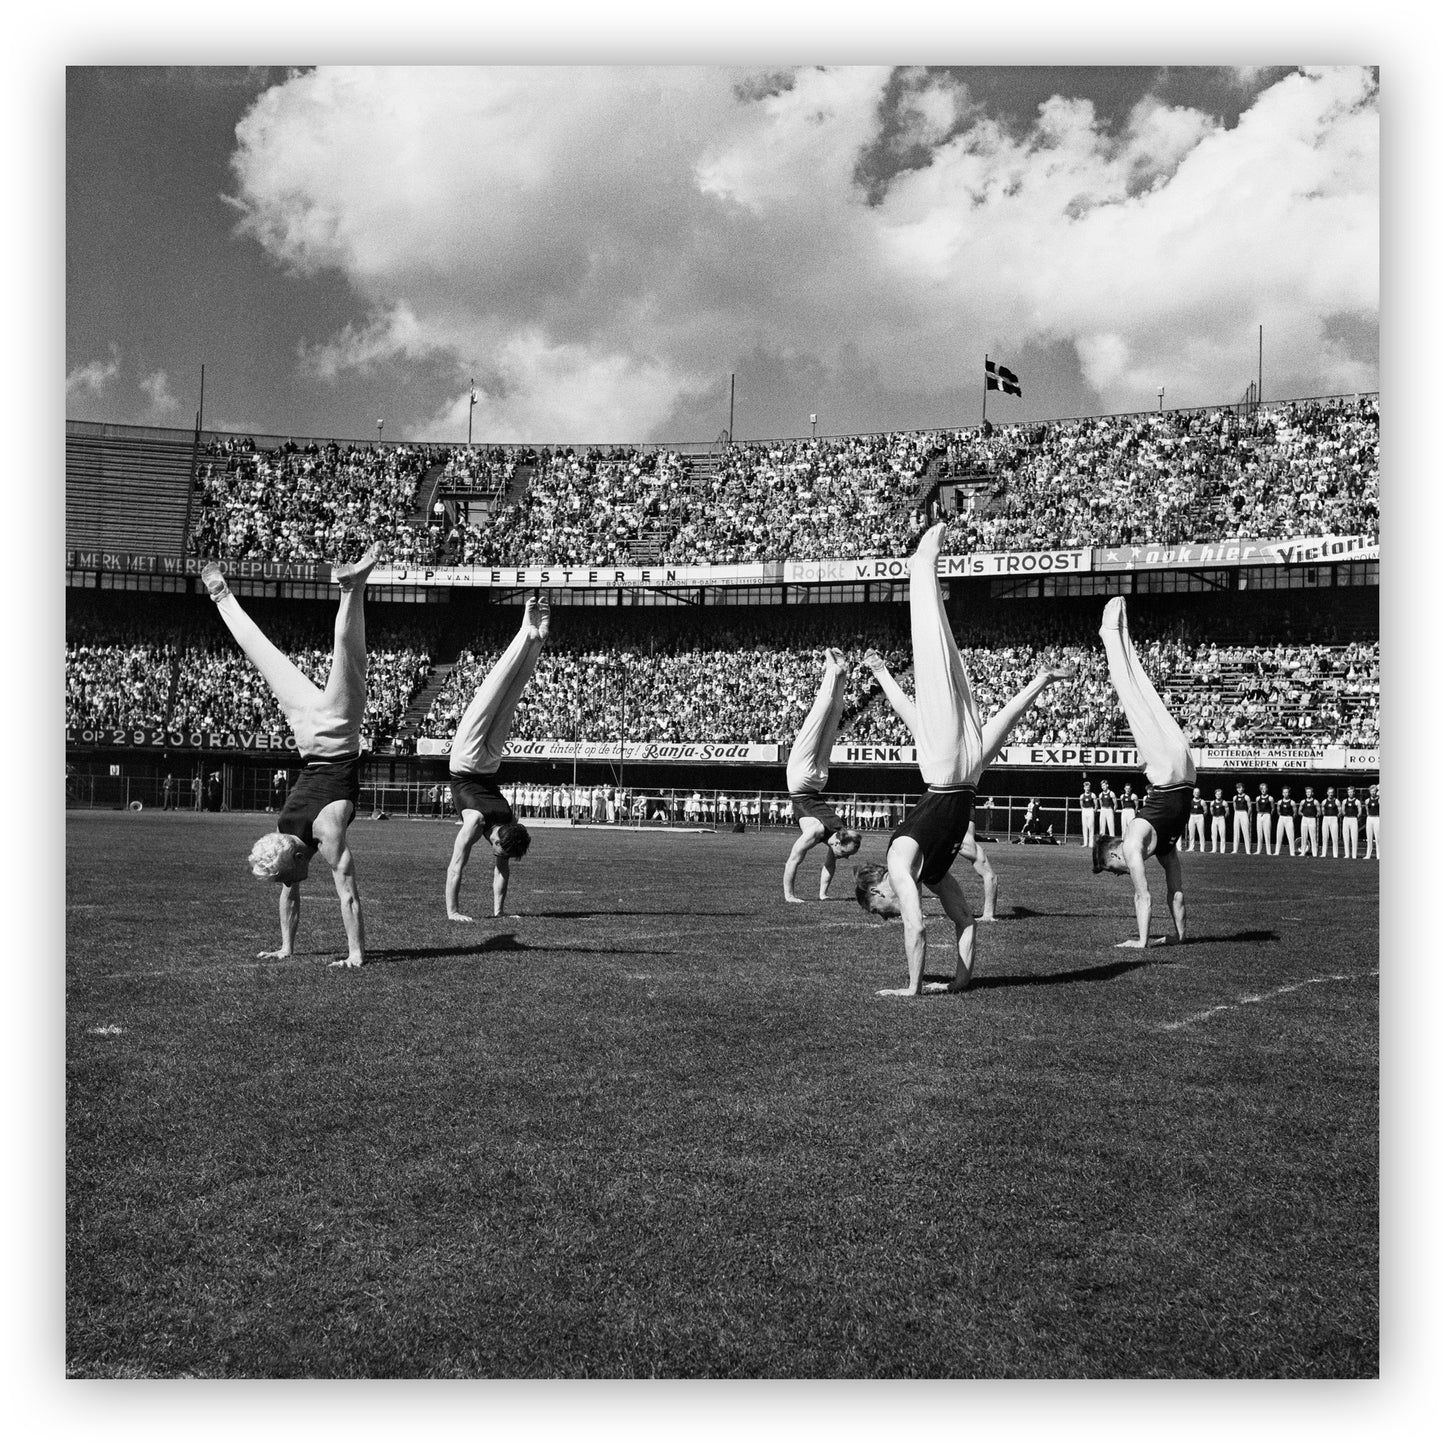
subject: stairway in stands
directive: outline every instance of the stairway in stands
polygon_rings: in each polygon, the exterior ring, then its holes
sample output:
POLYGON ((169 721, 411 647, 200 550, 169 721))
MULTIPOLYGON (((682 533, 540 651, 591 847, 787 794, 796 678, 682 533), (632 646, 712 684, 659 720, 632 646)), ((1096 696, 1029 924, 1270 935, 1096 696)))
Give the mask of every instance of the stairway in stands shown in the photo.
POLYGON ((397 731, 419 737, 424 735, 422 726, 433 703, 442 691, 464 648, 471 646, 486 607, 486 595, 477 588, 453 588, 446 621, 433 653, 426 680, 411 699, 397 731))
MULTIPOLYGON (((695 506, 709 502, 712 496, 712 486, 721 465, 721 455, 716 452, 682 454, 680 459, 682 463, 680 486, 695 506)), ((631 565, 650 566, 659 563, 664 549, 676 529, 673 525, 658 523, 645 529, 628 543, 628 560, 631 565)))
POLYGON ((424 533, 430 523, 433 505, 446 467, 445 463, 439 462, 432 465, 424 472, 417 484, 414 509, 405 519, 418 533, 424 533))

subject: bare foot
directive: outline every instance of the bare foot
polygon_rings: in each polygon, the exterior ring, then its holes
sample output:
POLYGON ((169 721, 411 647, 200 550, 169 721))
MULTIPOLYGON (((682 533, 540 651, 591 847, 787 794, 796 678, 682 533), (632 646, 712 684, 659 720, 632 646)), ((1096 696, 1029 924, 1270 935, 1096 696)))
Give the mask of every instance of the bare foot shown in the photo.
POLYGON ((914 553, 915 558, 926 563, 936 563, 941 551, 942 541, 945 529, 945 523, 940 521, 928 529, 921 538, 914 553))
POLYGON ((967 992, 971 985, 971 973, 967 975, 957 976, 944 987, 946 992, 954 994, 967 992))
POLYGON ((808 901, 796 895, 784 893, 784 901, 791 904, 801 904, 808 901))
POLYGON ((328 966, 334 968, 358 969, 363 967, 363 958, 358 956, 349 956, 344 959, 332 961, 328 966))
POLYGON ((364 586, 371 570, 377 565, 378 557, 374 543, 355 562, 348 564, 335 564, 332 569, 333 581, 344 591, 356 590, 364 586))
POLYGON ((917 996, 919 992, 907 987, 876 990, 879 996, 892 996, 896 997, 917 996))
POLYGON ((545 640, 550 628, 550 604, 542 593, 538 592, 524 601, 524 626, 536 637, 545 640))
POLYGON ((886 668, 885 661, 875 649, 870 648, 865 652, 862 665, 875 675, 886 668))
POLYGON ((218 602, 230 592, 219 563, 211 560, 202 567, 201 578, 211 599, 218 602))
POLYGON ((258 953, 257 958, 265 958, 284 959, 292 956, 291 950, 285 948, 281 948, 273 951, 263 951, 258 953))
POLYGON ((471 923, 475 921, 473 917, 460 912, 456 912, 448 911, 448 917, 450 921, 465 923, 471 923))
POLYGON ((1114 946, 1119 948, 1138 949, 1166 944, 1166 936, 1155 936, 1144 942, 1137 939, 1130 939, 1122 941, 1114 946))
POLYGON ((998 921, 997 915, 984 915, 982 914, 977 916, 976 921, 982 923, 993 923, 998 921))

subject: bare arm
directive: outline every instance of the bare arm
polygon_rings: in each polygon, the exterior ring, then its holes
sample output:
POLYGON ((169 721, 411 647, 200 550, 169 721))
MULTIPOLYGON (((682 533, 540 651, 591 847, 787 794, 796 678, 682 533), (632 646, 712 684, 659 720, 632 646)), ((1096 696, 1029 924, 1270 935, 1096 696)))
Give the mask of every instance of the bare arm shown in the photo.
POLYGON ((465 809, 462 824, 455 841, 446 876, 445 897, 448 918, 453 921, 472 922, 473 918, 462 911, 460 900, 461 881, 475 840, 480 835, 482 822, 481 814, 465 809))
POLYGON ((494 902, 493 917, 502 917, 504 908, 510 872, 510 859, 501 854, 494 854, 493 888, 494 902))
POLYGON ((927 991, 944 990, 955 993, 965 992, 970 985, 974 966, 975 920, 962 888, 957 879, 950 873, 946 873, 933 888, 955 928, 956 950, 955 978, 947 985, 927 984, 927 991))
POLYGON ((1165 875, 1170 908, 1174 920, 1177 937, 1180 942, 1184 941, 1186 934, 1186 913, 1182 877, 1182 869, 1176 848, 1161 860, 1165 875))
POLYGON ((279 906, 281 945, 278 950, 260 952, 257 957, 268 958, 284 958, 292 956, 299 921, 301 892, 299 884, 283 884, 280 889, 279 906))
POLYGON ((889 877, 897 900, 904 929, 904 945, 909 974, 908 984, 905 988, 879 990, 879 994, 891 996, 912 996, 921 994, 927 947, 926 931, 919 886, 913 875, 911 866, 918 855, 917 843, 910 839, 901 839, 889 850, 888 861, 889 877))
POLYGON ((346 837, 345 816, 328 818, 329 810, 345 806, 333 803, 318 817, 315 832, 321 855, 331 867, 348 942, 347 958, 333 961, 332 967, 360 968, 363 964, 365 940, 364 921, 352 856, 346 837))
POLYGON ((830 846, 825 844, 819 884, 819 901, 826 899, 828 891, 836 871, 837 860, 830 846))
POLYGON ((805 830, 794 843, 786 860, 783 877, 783 893, 786 902, 803 902, 796 894, 796 876, 803 857, 818 840, 815 833, 805 830))

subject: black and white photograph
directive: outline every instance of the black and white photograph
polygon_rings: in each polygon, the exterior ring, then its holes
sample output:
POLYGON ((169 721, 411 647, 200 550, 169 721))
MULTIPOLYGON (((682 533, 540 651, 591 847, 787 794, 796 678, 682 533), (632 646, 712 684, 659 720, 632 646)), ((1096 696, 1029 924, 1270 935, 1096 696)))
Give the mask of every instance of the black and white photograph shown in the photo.
POLYGON ((1382 784, 1381 431, 1382 119, 1390 86, 1380 51, 1222 26, 1211 44, 1033 49, 969 46, 942 24, 935 43, 829 45, 825 30, 735 47, 399 47, 341 63, 249 64, 347 49, 302 45, 69 47, 50 102, 63 123, 64 501, 63 1150, 63 1377, 77 1381, 1381 1382, 1382 1302, 1382 851, 1404 848, 1381 815, 1407 788, 1382 784))

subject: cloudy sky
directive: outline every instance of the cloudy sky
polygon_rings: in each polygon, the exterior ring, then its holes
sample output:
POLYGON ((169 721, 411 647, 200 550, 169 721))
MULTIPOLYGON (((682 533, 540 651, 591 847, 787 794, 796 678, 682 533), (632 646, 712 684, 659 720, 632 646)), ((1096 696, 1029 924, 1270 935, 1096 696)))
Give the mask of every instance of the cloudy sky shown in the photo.
POLYGON ((299 69, 71 67, 66 88, 66 412, 71 418, 190 425, 206 367, 205 421, 210 426, 301 435, 370 436, 456 440, 467 437, 469 379, 475 376, 477 440, 708 440, 729 424, 729 376, 736 376, 735 435, 747 438, 831 432, 976 423, 986 352, 1021 375, 1024 399, 989 397, 989 415, 1002 421, 1143 408, 1234 401, 1257 375, 1262 325, 1264 394, 1272 398, 1375 389, 1379 370, 1379 94, 1370 68, 589 67, 299 69))

